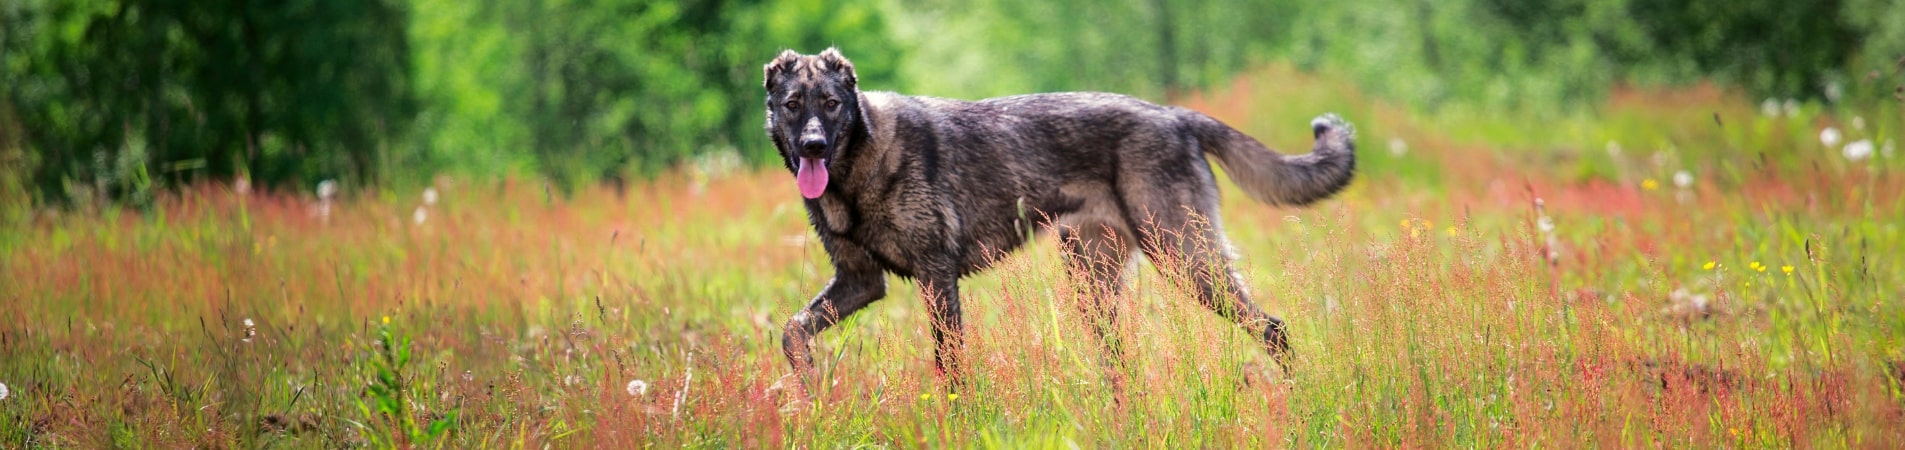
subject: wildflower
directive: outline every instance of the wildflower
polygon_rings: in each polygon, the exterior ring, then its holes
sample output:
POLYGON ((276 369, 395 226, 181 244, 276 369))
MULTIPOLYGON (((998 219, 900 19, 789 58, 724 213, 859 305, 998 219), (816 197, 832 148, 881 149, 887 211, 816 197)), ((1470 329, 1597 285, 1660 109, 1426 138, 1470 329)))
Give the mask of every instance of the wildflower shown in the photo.
POLYGON ((1781 265, 1781 271, 1789 276, 1791 275, 1794 270, 1794 267, 1790 265, 1781 265))
POLYGON ((1799 112, 1799 105, 1796 99, 1786 98, 1783 104, 1783 110, 1785 115, 1789 117, 1797 117, 1799 112))
POLYGON ((1773 98, 1767 98, 1760 104, 1760 109, 1763 116, 1772 117, 1776 117, 1780 115, 1780 106, 1779 101, 1773 98))
POLYGON ((4 383, 0 383, 0 400, 6 399, 10 394, 8 387, 4 383))
POLYGON ((1764 272, 1767 267, 1755 261, 1749 263, 1749 268, 1758 272, 1764 272))
POLYGON ((1449 226, 1446 230, 1448 236, 1453 237, 1457 236, 1459 234, 1459 230, 1454 226, 1449 226))
POLYGON ((337 192, 337 185, 336 181, 327 179, 320 182, 317 187, 317 194, 320 199, 325 200, 329 200, 333 198, 337 192))
POLYGON ((420 225, 424 223, 427 219, 428 214, 427 209, 423 206, 418 206, 413 212, 412 216, 414 223, 420 225))
POLYGON ((920 400, 924 401, 932 399, 931 398, 931 394, 929 393, 924 393, 920 396, 920 400))
POLYGON ((1833 148, 1837 147, 1843 137, 1841 132, 1837 129, 1833 127, 1828 127, 1820 132, 1819 137, 1822 144, 1829 148, 1833 148))
POLYGON ((1676 186, 1682 189, 1690 188, 1694 182, 1694 178, 1687 170, 1679 170, 1673 176, 1673 181, 1676 186))
POLYGON ((422 194, 422 198, 424 205, 434 205, 438 200, 438 191, 434 187, 430 188, 426 188, 422 194))
POLYGON ((1641 186, 1644 190, 1652 191, 1658 189, 1659 184, 1655 179, 1649 178, 1642 181, 1641 186))
POLYGON ((648 384, 645 381, 637 379, 631 381, 627 384, 625 389, 631 396, 638 397, 645 395, 648 388, 648 384))
POLYGON ((1701 267, 1705 270, 1714 270, 1717 266, 1717 261, 1708 261, 1701 267))
POLYGON ((1537 224, 1538 229, 1544 233, 1552 233, 1555 229, 1555 225, 1551 217, 1545 215, 1538 217, 1537 224))
POLYGON ((244 337, 240 340, 244 342, 250 342, 252 338, 256 336, 257 333, 255 324, 253 320, 249 318, 247 318, 242 321, 244 337))
POLYGON ((1860 161, 1870 157, 1873 153, 1874 144, 1868 139, 1862 139, 1847 144, 1842 150, 1845 157, 1850 161, 1860 161))
POLYGON ((948 400, 951 401, 955 401, 959 398, 957 393, 951 393, 949 394, 948 395, 948 400))
POLYGON ((1824 94, 1828 101, 1836 104, 1843 95, 1843 86, 1837 81, 1828 81, 1824 87, 1824 94))
POLYGON ((390 324, 390 317, 388 316, 382 316, 382 323, 386 325, 390 324))
POLYGON ((1861 116, 1854 116, 1852 123, 1854 130, 1863 130, 1866 124, 1864 118, 1861 116))
POLYGON ((1406 155, 1408 151, 1408 144, 1400 138, 1392 137, 1388 143, 1388 148, 1391 154, 1398 157, 1406 155))

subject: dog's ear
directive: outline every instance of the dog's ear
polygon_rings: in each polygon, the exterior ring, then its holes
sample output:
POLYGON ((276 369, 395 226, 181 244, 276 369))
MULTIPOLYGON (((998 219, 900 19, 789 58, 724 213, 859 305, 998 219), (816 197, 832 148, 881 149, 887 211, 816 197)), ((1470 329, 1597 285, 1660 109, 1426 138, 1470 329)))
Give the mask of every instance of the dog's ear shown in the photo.
POLYGON ((780 76, 782 74, 793 69, 801 56, 795 50, 787 49, 782 52, 774 59, 764 66, 764 88, 770 92, 774 90, 780 76))
POLYGON ((818 55, 821 61, 830 69, 842 74, 848 87, 853 89, 857 89, 857 76, 851 63, 836 47, 829 47, 818 55))

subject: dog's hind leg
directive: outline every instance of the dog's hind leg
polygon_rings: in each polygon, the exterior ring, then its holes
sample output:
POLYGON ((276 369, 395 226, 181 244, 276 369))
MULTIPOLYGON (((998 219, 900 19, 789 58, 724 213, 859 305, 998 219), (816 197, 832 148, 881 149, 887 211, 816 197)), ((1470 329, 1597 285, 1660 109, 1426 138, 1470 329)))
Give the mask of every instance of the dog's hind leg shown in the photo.
POLYGON ((1123 271, 1130 256, 1131 239, 1128 234, 1108 223, 1100 222, 1088 222, 1061 228, 1059 236, 1066 253, 1066 269, 1073 283, 1077 306, 1101 344, 1101 363, 1115 389, 1122 391, 1127 363, 1118 321, 1120 303, 1123 293, 1123 271))
POLYGON ((785 325, 783 337, 783 350, 795 375, 800 378, 803 385, 803 395, 810 395, 804 388, 814 369, 811 354, 813 337, 886 295, 886 280, 882 270, 864 251, 846 244, 828 245, 836 271, 835 276, 807 306, 795 314, 785 325))
POLYGON ((1139 246, 1169 281, 1189 291, 1201 305, 1234 322, 1259 339, 1267 352, 1288 372, 1292 370, 1289 359, 1291 354, 1283 321, 1262 311, 1250 300, 1241 276, 1234 270, 1228 242, 1221 232, 1213 200, 1196 211, 1188 211, 1179 206, 1175 214, 1160 214, 1149 216, 1153 221, 1139 227, 1139 246))

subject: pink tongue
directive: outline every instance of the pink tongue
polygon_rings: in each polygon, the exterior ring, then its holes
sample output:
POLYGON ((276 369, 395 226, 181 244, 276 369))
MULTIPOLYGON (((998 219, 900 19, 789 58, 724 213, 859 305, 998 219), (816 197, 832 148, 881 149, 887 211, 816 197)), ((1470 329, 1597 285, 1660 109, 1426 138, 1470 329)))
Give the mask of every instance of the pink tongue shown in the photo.
POLYGON ((802 195, 809 199, 817 199, 822 195, 828 182, 828 173, 823 159, 802 157, 798 159, 796 181, 802 195))

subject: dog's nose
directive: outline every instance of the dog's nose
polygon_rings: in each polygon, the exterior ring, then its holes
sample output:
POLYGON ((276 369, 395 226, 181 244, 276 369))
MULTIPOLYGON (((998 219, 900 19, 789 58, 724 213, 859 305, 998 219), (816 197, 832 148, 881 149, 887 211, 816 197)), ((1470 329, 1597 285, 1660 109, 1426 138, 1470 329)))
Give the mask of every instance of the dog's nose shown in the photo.
POLYGON ((801 143, 802 150, 811 155, 816 155, 825 150, 826 142, 824 139, 804 139, 801 143))

